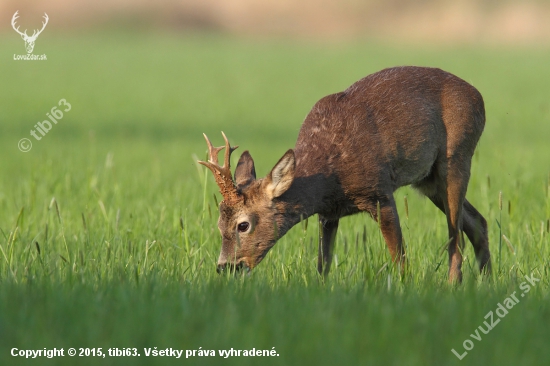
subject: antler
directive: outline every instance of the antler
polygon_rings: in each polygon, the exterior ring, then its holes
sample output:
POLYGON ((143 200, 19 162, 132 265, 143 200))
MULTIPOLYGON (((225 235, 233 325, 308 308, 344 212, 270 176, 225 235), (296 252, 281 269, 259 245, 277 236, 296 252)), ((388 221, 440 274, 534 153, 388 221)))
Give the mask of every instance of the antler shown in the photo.
POLYGON ((13 28, 16 32, 22 36, 24 36, 28 37, 25 29, 25 32, 23 32, 19 31, 19 27, 18 25, 16 29, 16 19, 18 19, 19 18, 18 13, 18 11, 15 11, 17 12, 13 15, 11 23, 13 28))
POLYGON ((17 12, 13 15, 11 23, 14 30, 22 36, 29 39, 36 39, 41 32, 43 31, 47 24, 49 20, 47 13, 43 16, 46 22, 42 22, 43 25, 41 30, 34 30, 32 35, 29 37, 26 33, 27 29, 23 32, 19 31, 19 26, 16 27, 16 21, 19 17, 18 15, 18 11, 15 11, 17 12))
POLYGON ((222 132, 225 142, 225 146, 218 147, 214 147, 206 135, 207 134, 203 134, 208 146, 208 153, 209 157, 207 162, 203 161, 199 161, 197 162, 207 167, 213 172, 216 182, 220 189, 220 192, 228 204, 233 204, 242 199, 238 195, 232 176, 230 168, 230 159, 231 153, 239 146, 231 147, 225 134, 222 132), (225 148, 224 161, 224 165, 220 167, 218 160, 218 152, 225 148))
POLYGON ((43 17, 45 18, 45 22, 42 22, 43 26, 41 30, 37 31, 37 30, 34 31, 32 36, 31 37, 31 38, 35 38, 43 31, 47 24, 49 19, 48 15, 45 12, 45 15, 43 17))

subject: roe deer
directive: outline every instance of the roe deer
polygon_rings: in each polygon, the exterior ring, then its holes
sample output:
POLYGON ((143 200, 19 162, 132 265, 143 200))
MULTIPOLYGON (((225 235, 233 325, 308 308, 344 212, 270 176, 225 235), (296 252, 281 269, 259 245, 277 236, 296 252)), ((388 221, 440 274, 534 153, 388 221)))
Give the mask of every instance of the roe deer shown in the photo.
POLYGON ((214 148, 205 134, 209 152, 209 162, 199 161, 212 171, 224 199, 220 204, 218 226, 222 236, 222 247, 218 262, 218 273, 229 265, 233 271, 243 266, 251 270, 262 260, 276 241, 298 222, 314 214, 318 214, 320 225, 318 260, 318 272, 326 276, 329 272, 339 219, 365 210, 378 222, 394 262, 402 268, 405 262, 402 234, 393 193, 400 186, 411 185, 427 197, 446 215, 448 227, 449 278, 451 282, 462 280, 463 229, 473 245, 480 271, 490 272, 490 255, 486 220, 465 197, 470 174, 471 159, 485 124, 484 102, 479 92, 465 81, 441 69, 418 67, 396 67, 383 70, 361 79, 342 92, 326 96, 315 104, 302 125, 294 150, 288 150, 265 178, 257 179, 253 160, 248 151, 242 153, 232 179, 229 157, 236 147, 231 147, 224 133, 225 146, 214 148), (218 164, 218 152, 225 147, 224 166, 218 164))

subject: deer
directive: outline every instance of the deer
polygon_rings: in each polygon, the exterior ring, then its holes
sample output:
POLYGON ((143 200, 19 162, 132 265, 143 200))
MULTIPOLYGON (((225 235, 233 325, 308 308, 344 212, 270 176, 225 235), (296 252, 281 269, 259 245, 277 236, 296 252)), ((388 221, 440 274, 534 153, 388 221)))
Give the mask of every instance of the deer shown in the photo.
POLYGON ((36 39, 42 32, 45 28, 49 20, 48 16, 45 12, 43 17, 45 21, 42 24, 42 28, 39 30, 34 30, 32 35, 30 36, 27 35, 26 30, 23 32, 19 31, 19 26, 16 27, 16 21, 19 17, 18 15, 18 11, 16 11, 12 18, 11 24, 14 30, 19 34, 20 34, 25 43, 25 47, 28 54, 32 53, 34 48, 36 39))
POLYGON ((223 198, 219 205, 218 227, 222 238, 221 250, 217 264, 218 273, 243 269, 250 271, 256 267, 280 238, 299 222, 315 214, 319 221, 319 236, 317 270, 323 278, 329 274, 339 221, 343 217, 365 211, 377 222, 395 265, 403 272, 406 258, 399 218, 393 194, 398 188, 409 185, 429 199, 447 218, 448 234, 449 282, 458 283, 462 281, 462 264, 465 232, 473 246, 480 273, 489 275, 491 268, 487 221, 465 197, 470 175, 472 157, 485 125, 485 110, 483 98, 477 89, 457 76, 437 68, 401 66, 382 70, 360 79, 344 91, 326 96, 317 102, 306 117, 300 129, 295 147, 284 154, 265 177, 257 179, 253 159, 249 151, 244 151, 238 161, 233 179, 230 166, 231 153, 239 146, 232 147, 223 131, 225 146, 215 148, 204 133, 208 149, 208 161, 197 161, 212 171, 223 198), (223 167, 218 163, 218 153, 225 148, 223 167))

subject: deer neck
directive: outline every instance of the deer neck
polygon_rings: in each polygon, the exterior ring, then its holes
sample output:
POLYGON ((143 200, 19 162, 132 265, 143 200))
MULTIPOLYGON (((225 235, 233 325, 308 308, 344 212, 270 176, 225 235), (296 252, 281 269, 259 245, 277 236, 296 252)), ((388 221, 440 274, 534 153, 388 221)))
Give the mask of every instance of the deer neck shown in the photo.
POLYGON ((278 199, 277 206, 279 214, 276 220, 279 231, 279 237, 283 236, 289 229, 301 221, 317 213, 322 213, 326 211, 331 197, 334 197, 334 193, 336 184, 334 176, 332 176, 320 173, 308 174, 301 170, 297 166, 295 178, 290 188, 278 199))

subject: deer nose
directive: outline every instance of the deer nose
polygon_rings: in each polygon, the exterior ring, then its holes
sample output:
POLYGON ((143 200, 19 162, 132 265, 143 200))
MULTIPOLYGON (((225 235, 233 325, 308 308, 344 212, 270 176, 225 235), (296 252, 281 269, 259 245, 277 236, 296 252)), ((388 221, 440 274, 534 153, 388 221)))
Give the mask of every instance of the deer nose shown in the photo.
POLYGON ((240 271, 242 267, 246 264, 242 261, 236 263, 218 262, 217 267, 217 273, 219 274, 223 273, 227 270, 228 270, 235 273, 240 271))
POLYGON ((227 266, 227 263, 225 262, 223 263, 219 263, 217 264, 217 268, 216 270, 218 274, 220 274, 224 272, 227 266))

